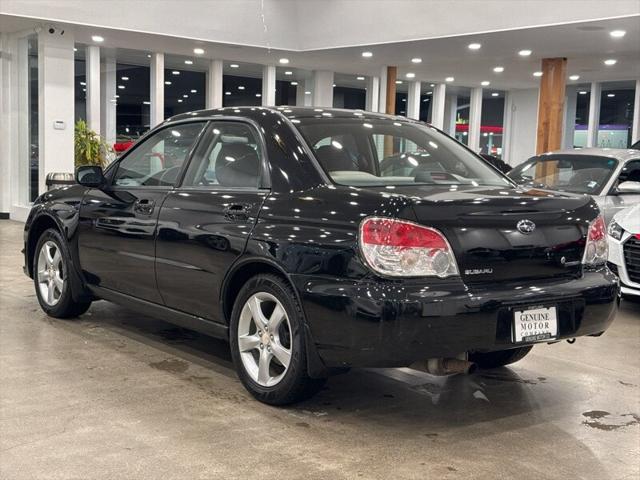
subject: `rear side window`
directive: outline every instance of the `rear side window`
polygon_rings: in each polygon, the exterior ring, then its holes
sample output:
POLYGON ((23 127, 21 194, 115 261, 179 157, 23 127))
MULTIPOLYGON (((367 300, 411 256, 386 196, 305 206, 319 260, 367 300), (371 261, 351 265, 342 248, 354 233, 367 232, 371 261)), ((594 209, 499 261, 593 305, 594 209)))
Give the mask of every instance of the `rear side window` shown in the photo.
POLYGON ((128 187, 144 187, 173 186, 188 156, 205 124, 201 122, 181 124, 162 129, 149 137, 120 162, 114 177, 114 185, 128 187))
POLYGON ((182 186, 207 187, 214 186, 241 188, 259 188, 262 159, 263 153, 257 132, 247 124, 236 122, 215 122, 210 125, 205 140, 188 168, 182 186))

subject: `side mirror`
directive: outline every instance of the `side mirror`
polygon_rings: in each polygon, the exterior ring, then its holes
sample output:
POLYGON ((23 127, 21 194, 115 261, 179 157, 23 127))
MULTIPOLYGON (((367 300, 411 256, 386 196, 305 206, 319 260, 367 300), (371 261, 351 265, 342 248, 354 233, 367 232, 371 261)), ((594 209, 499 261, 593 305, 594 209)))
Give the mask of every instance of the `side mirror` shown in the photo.
POLYGON ((105 182, 103 171, 101 166, 94 166, 88 165, 90 166, 81 166, 76 169, 75 177, 78 184, 88 187, 99 188, 103 186, 105 182))
POLYGON ((626 181, 619 184, 617 188, 617 193, 631 193, 640 194, 640 182, 636 181, 626 181))

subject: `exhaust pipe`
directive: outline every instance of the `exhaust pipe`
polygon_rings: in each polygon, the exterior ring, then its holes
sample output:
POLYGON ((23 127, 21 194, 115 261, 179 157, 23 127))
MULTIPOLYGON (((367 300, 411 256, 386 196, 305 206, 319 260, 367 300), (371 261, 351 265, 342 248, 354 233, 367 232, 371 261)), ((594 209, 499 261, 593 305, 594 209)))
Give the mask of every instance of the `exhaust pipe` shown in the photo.
POLYGON ((409 367, 411 368, 423 371, 433 375, 440 376, 459 374, 469 374, 474 373, 477 367, 476 364, 465 359, 455 358, 434 358, 416 362, 409 367))

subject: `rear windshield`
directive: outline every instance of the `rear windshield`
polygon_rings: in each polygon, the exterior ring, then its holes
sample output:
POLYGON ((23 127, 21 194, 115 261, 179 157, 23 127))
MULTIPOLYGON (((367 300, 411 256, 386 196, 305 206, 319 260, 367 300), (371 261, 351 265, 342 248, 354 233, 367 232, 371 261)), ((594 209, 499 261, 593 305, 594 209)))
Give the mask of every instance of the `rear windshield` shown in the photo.
POLYGON ((417 184, 426 185, 451 185, 498 186, 513 185, 510 181, 453 139, 426 125, 390 119, 371 119, 356 115, 352 118, 332 118, 323 116, 319 118, 301 118, 293 120, 323 168, 335 183, 353 186, 379 186, 417 184))
POLYGON ((615 159, 605 157, 585 155, 546 155, 532 158, 512 170, 507 175, 519 184, 531 183, 541 187, 574 193, 598 194, 611 176, 618 163, 615 159))

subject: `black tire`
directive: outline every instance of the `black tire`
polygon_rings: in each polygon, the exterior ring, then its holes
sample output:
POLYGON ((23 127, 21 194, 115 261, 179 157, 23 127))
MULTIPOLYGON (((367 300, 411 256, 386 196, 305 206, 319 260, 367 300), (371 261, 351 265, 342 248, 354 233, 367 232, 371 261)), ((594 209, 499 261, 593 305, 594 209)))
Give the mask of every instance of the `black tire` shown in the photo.
POLYGON ((468 357, 469 361, 473 362, 481 369, 490 369, 504 366, 515 363, 525 357, 531 350, 534 346, 527 346, 506 350, 490 352, 478 352, 470 353, 468 357))
POLYGON ((326 378, 310 378, 307 373, 306 346, 304 331, 304 319, 302 309, 292 288, 278 276, 269 274, 261 274, 251 278, 240 291, 235 301, 231 317, 230 330, 230 340, 232 357, 239 377, 246 389, 258 400, 266 404, 278 406, 295 403, 309 398, 316 394, 326 382, 326 378), (290 337, 291 358, 288 368, 279 382, 272 386, 263 386, 253 379, 247 371, 241 358, 238 343, 238 331, 241 312, 246 302, 254 295, 263 292, 272 295, 279 301, 286 312, 291 330, 290 337))
POLYGON ((72 318, 80 316, 87 311, 91 304, 89 300, 79 301, 74 300, 72 292, 72 285, 69 279, 69 269, 71 264, 71 260, 67 244, 58 231, 54 229, 48 229, 43 232, 38 241, 34 253, 34 257, 32 263, 34 284, 37 298, 42 310, 48 315, 55 318, 72 318), (55 305, 49 305, 42 295, 39 285, 38 278, 38 258, 43 246, 46 242, 52 242, 59 251, 62 257, 61 270, 61 276, 64 280, 62 289, 59 299, 55 305))

